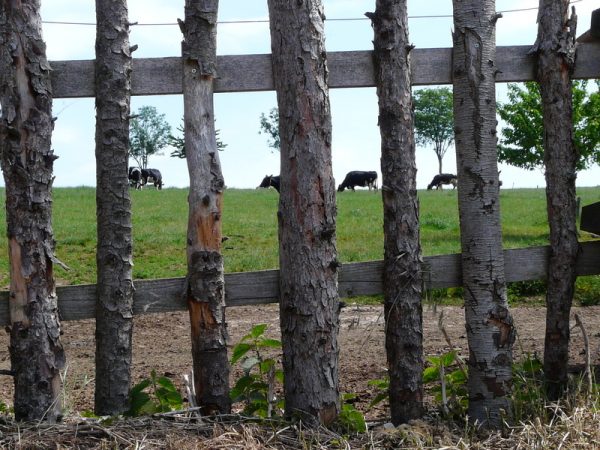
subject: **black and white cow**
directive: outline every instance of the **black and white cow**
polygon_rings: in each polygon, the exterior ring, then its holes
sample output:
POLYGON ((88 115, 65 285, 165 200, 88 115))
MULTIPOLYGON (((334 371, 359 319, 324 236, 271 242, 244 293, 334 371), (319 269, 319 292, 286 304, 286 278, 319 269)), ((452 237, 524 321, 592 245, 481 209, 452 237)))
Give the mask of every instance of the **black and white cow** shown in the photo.
POLYGON ((442 173, 442 174, 435 175, 431 183, 427 186, 427 190, 430 190, 435 187, 437 190, 442 189, 442 185, 452 185, 454 190, 457 185, 457 176, 453 174, 442 173))
POLYGON ((162 176, 158 169, 153 169, 149 168, 147 169, 141 169, 142 186, 146 185, 149 181, 153 183, 155 187, 159 190, 161 190, 163 185, 162 176))
POLYGON ((131 187, 135 187, 137 189, 141 189, 142 183, 142 170, 138 167, 129 167, 128 170, 128 175, 129 183, 131 187))
POLYGON ((373 188, 377 191, 377 172, 373 171, 352 171, 348 172, 344 180, 338 187, 338 192, 342 192, 346 188, 354 190, 356 186, 364 187, 368 187, 369 189, 373 188))
POLYGON ((271 187, 271 186, 275 188, 277 192, 280 192, 280 176, 266 175, 263 179, 258 188, 267 188, 271 187))

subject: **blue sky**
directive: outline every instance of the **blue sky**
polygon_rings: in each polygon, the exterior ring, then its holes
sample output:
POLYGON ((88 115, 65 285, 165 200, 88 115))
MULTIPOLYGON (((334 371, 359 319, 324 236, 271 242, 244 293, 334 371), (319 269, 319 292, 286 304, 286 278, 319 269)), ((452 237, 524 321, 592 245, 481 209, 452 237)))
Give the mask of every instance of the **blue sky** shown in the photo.
MULTIPOLYGON (((267 137, 258 133, 260 115, 276 105, 275 92, 256 93, 215 94, 215 114, 220 135, 227 147, 220 155, 226 186, 240 188, 252 188, 257 186, 265 174, 277 174, 279 170, 279 154, 268 147, 267 137)), ((377 99, 374 88, 330 90, 333 130, 333 172, 338 184, 349 170, 380 170, 380 141, 377 123, 377 99)), ((55 99, 54 114, 57 118, 53 135, 53 149, 59 158, 55 163, 55 187, 95 185, 94 129, 95 123, 94 100, 90 99, 55 99)), ((94 59, 95 28, 91 26, 44 23, 44 35, 49 60, 94 59)), ((224 24, 218 26, 218 55, 270 53, 270 36, 267 22, 224 24)), ((131 28, 130 42, 139 46, 133 57, 154 57, 179 56, 182 36, 177 25, 155 26, 138 25, 131 28)), ((337 21, 326 21, 326 46, 328 51, 371 50, 373 35, 369 20, 337 21)), ((497 25, 497 45, 529 45, 534 42, 537 30, 535 10, 519 12, 507 12, 497 25)), ((414 18, 409 20, 410 40, 419 48, 451 47, 452 17, 414 18)), ((184 1, 148 0, 128 0, 130 21, 142 24, 155 23, 176 23, 178 18, 183 18, 184 1)), ((94 1, 44 0, 42 6, 42 21, 95 22, 94 1)), ((219 21, 266 21, 268 17, 267 0, 220 0, 219 21)), ((161 169, 166 187, 182 187, 190 185, 185 161, 170 157, 168 148, 164 155, 151 157, 149 166, 161 169)), ((132 97, 132 112, 144 105, 152 105, 165 115, 174 130, 180 123, 183 113, 183 101, 181 96, 132 97)), ((375 0, 323 0, 327 19, 352 18, 362 19, 365 12, 375 10, 375 0)), ((525 171, 502 165, 502 179, 505 187, 543 187, 544 183, 543 171, 525 171)), ((452 15, 452 0, 409 0, 409 16, 452 15)), ((425 188, 437 170, 437 160, 432 149, 419 147, 417 151, 417 188, 425 188)), ((589 29, 591 11, 600 7, 599 0, 581 0, 575 4, 579 18, 578 35, 589 29)), ((500 11, 537 7, 539 0, 496 0, 496 9, 500 11)), ((595 168, 579 174, 578 186, 596 186, 600 170, 595 168)), ((456 172, 453 147, 444 157, 444 172, 456 172)), ((502 102, 506 90, 504 84, 497 84, 497 99, 502 102)))

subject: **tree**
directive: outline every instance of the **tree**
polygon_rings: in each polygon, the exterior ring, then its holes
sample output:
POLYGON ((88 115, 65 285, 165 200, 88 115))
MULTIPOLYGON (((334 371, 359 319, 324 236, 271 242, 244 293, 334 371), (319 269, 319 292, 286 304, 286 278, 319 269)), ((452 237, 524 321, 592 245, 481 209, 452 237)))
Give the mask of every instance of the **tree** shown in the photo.
POLYGON ((0 120, 0 160, 6 188, 6 217, 10 274, 9 300, 10 324, 10 358, 14 379, 14 413, 17 421, 42 421, 55 422, 61 418, 61 371, 65 364, 65 355, 60 339, 61 334, 55 283, 53 276, 54 264, 60 264, 54 253, 55 244, 52 226, 52 199, 53 163, 57 158, 51 148, 51 137, 53 125, 50 68, 46 56, 46 47, 41 35, 40 0, 23 0, 18 2, 0 1, 0 102, 2 109, 0 120))
MULTIPOLYGON (((539 83, 535 82, 526 82, 522 88, 519 84, 508 84, 508 97, 509 101, 498 106, 498 114, 507 125, 502 131, 502 136, 498 151, 499 161, 522 168, 530 170, 544 166, 544 132, 542 106, 539 83)), ((572 118, 574 126, 574 144, 577 151, 576 170, 583 170, 594 164, 600 163, 600 80, 595 80, 596 88, 595 92, 590 92, 588 82, 584 80, 573 80, 572 85, 572 118)))
POLYGON ((453 109, 452 104, 453 100, 452 91, 448 88, 438 88, 422 89, 415 91, 413 100, 414 105, 416 140, 417 144, 427 145, 432 144, 435 153, 438 159, 438 167, 439 173, 443 173, 442 166, 442 160, 445 154, 454 141, 454 132, 453 109))
POLYGON ((291 416, 301 412, 327 425, 336 419, 340 409, 338 363, 339 303, 337 285, 339 263, 336 248, 336 215, 335 188, 332 170, 331 146, 332 130, 327 75, 323 6, 320 0, 293 2, 286 0, 268 0, 269 11, 274 83, 276 90, 279 110, 284 118, 281 123, 281 180, 278 219, 279 227, 280 281, 280 318, 282 338, 286 413, 291 416))
POLYGON ((579 249, 576 220, 577 206, 575 181, 577 158, 574 142, 574 121, 571 80, 571 75, 575 64, 576 44, 576 16, 569 17, 569 0, 540 0, 538 12, 538 36, 532 52, 537 56, 537 68, 536 77, 539 82, 543 115, 543 140, 548 222, 550 230, 550 248, 548 266, 546 304, 547 308, 544 353, 544 374, 547 394, 550 400, 557 400, 567 386, 570 330, 570 313, 576 280, 575 265, 579 249))
MULTIPOLYGON (((170 155, 172 157, 177 157, 182 159, 186 158, 184 121, 182 118, 182 124, 177 127, 177 131, 184 134, 181 136, 176 136, 170 133, 168 139, 168 145, 174 148, 170 155)), ((218 151, 223 151, 227 146, 227 144, 224 144, 220 138, 219 139, 220 130, 215 130, 216 138, 216 143, 218 151)))
POLYGON ((260 117, 260 127, 262 131, 259 131, 259 134, 267 134, 269 137, 268 141, 268 145, 275 150, 280 151, 279 119, 279 111, 277 107, 273 107, 269 112, 267 117, 263 112, 260 117))
POLYGON ((375 71, 379 101, 379 123, 381 138, 381 166, 383 181, 382 193, 384 213, 384 290, 386 329, 386 350, 390 382, 389 393, 392 421, 395 425, 420 417, 423 409, 423 333, 421 297, 422 291, 421 251, 419 239, 419 208, 416 185, 416 168, 413 111, 410 80, 409 53, 411 49, 408 32, 407 0, 377 0, 375 13, 367 13, 373 22, 375 71))
POLYGON ((170 144, 169 137, 171 134, 171 127, 165 119, 165 115, 158 113, 155 107, 151 106, 142 106, 130 120, 130 152, 129 156, 134 159, 139 167, 147 169, 149 157, 153 155, 160 155, 161 150, 170 144))
POLYGON ((133 327, 133 281, 131 204, 128 175, 129 125, 132 60, 129 44, 129 24, 126 0, 96 0, 97 27, 95 68, 96 136, 97 187, 96 192, 97 218, 97 281, 95 379, 95 412, 100 415, 120 415, 129 409, 129 391, 131 384, 132 337, 133 327))
POLYGON ((185 0, 185 22, 180 21, 180 27, 184 37, 182 44, 182 60, 183 80, 186 159, 190 178, 188 227, 187 232, 187 271, 185 296, 190 317, 194 382, 196 400, 203 414, 226 414, 230 412, 231 402, 229 395, 229 362, 227 356, 227 336, 225 316, 225 294, 223 257, 221 252, 223 191, 225 186, 220 164, 216 139, 213 97, 217 63, 216 53, 218 0, 185 0))
POLYGON ((496 65, 495 26, 497 18, 494 0, 453 0, 454 14, 453 55, 453 82, 457 164, 459 184, 458 195, 462 256, 461 254, 467 336, 469 347, 468 388, 469 402, 469 419, 487 427, 500 427, 506 415, 510 416, 510 400, 512 373, 512 351, 515 335, 513 322, 508 307, 500 217, 499 184, 497 165, 495 86, 496 65))

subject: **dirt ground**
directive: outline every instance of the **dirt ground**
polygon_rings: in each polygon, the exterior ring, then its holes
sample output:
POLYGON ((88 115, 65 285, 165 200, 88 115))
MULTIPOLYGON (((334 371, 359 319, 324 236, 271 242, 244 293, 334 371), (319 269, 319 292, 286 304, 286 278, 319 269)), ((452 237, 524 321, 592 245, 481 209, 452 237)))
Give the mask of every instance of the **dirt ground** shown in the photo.
MULTIPOLYGON (((340 377, 341 391, 357 394, 358 399, 354 406, 366 413, 368 419, 384 418, 387 413, 383 407, 366 412, 367 406, 376 394, 374 388, 368 385, 367 381, 382 378, 385 372, 384 325, 382 306, 358 306, 350 304, 341 312, 340 342, 340 377)), ((135 318, 133 370, 134 383, 147 377, 153 369, 160 375, 167 375, 181 388, 183 375, 190 370, 191 362, 188 316, 186 312, 140 316, 135 318)), ((94 384, 94 320, 63 322, 62 340, 67 356, 68 365, 64 378, 64 403, 66 415, 92 409, 94 384)), ((424 339, 426 356, 438 355, 451 350, 438 329, 438 317, 441 312, 444 316, 444 325, 453 345, 464 359, 468 357, 463 308, 438 305, 437 313, 427 306, 424 312, 424 339)), ((227 310, 227 317, 231 347, 257 323, 268 323, 267 336, 279 339, 278 305, 232 307, 227 310)), ((518 339, 515 345, 515 359, 519 359, 524 352, 535 353, 542 357, 545 322, 545 308, 521 307, 512 310, 518 333, 518 339)), ((590 340, 593 364, 600 364, 600 306, 573 309, 573 313, 578 313, 582 319, 590 340)), ((577 328, 572 330, 572 343, 570 353, 570 364, 583 364, 583 345, 582 332, 577 328)), ((11 405, 13 396, 11 379, 7 376, 0 376, 0 400, 11 405)), ((2 330, 0 337, 0 369, 9 369, 8 334, 2 330)), ((239 370, 232 373, 232 380, 239 376, 239 370)))

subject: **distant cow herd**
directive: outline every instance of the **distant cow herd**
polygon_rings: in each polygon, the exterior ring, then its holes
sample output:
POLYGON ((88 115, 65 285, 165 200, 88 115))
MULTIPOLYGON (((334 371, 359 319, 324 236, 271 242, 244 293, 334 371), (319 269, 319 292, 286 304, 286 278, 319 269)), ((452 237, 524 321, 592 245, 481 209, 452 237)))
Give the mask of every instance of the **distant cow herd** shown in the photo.
MULTIPOLYGON (((346 189, 350 189, 354 191, 356 187, 366 187, 370 190, 372 189, 377 190, 378 186, 377 182, 378 176, 376 171, 349 171, 343 181, 338 187, 338 192, 342 192, 346 189)), ((429 190, 434 189, 439 190, 443 188, 443 185, 451 185, 456 189, 458 181, 457 176, 453 174, 443 173, 435 176, 427 188, 429 190)), ((280 193, 280 176, 266 175, 257 188, 265 188, 274 187, 280 193)))
MULTIPOLYGON (((157 169, 133 167, 129 167, 128 171, 128 175, 130 186, 136 189, 141 189, 150 182, 160 191, 163 186, 163 181, 161 172, 157 169)), ((349 171, 343 181, 337 188, 338 192, 342 192, 346 189, 355 190, 355 187, 365 187, 376 190, 378 189, 378 176, 376 171, 349 171)), ((442 185, 451 185, 456 189, 458 180, 455 174, 442 173, 434 176, 433 180, 427 187, 428 190, 434 189, 442 189, 442 185)), ((280 176, 266 175, 257 188, 266 188, 273 187, 279 194, 280 190, 280 176)))
POLYGON ((149 182, 153 183, 155 187, 159 190, 161 190, 163 185, 162 176, 158 169, 144 169, 137 167, 129 167, 128 171, 128 175, 130 186, 136 189, 141 189, 149 182))

